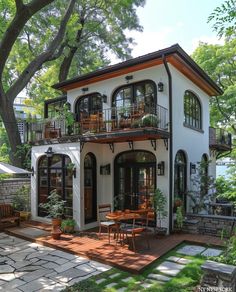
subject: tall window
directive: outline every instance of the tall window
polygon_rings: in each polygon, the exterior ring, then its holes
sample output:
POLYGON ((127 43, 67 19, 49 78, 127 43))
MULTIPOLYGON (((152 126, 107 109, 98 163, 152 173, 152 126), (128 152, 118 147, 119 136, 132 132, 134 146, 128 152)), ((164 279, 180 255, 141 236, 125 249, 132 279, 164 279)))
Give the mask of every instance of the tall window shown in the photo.
MULTIPOLYGON (((46 202, 49 195, 52 190, 56 189, 58 194, 60 195, 62 199, 66 201, 65 215, 73 217, 72 203, 73 199, 72 176, 72 174, 66 166, 71 162, 70 158, 66 155, 59 154, 55 154, 51 157, 47 157, 46 155, 40 158, 38 165, 38 204, 46 202)), ((38 208, 38 215, 43 217, 47 215, 42 208, 38 208)))
POLYGON ((174 194, 175 198, 177 198, 181 199, 184 203, 185 205, 186 197, 185 199, 186 196, 185 191, 186 193, 187 168, 186 157, 183 151, 179 150, 181 151, 178 151, 175 158, 174 173, 174 194))
POLYGON ((195 94, 190 91, 186 91, 184 97, 184 111, 185 121, 185 125, 189 126, 193 128, 200 129, 202 128, 201 121, 201 106, 198 98, 195 94))
POLYGON ((82 113, 83 115, 83 117, 88 116, 91 114, 99 112, 102 112, 102 97, 100 93, 91 93, 93 94, 89 94, 78 99, 75 106, 75 112, 78 120, 80 120, 81 116, 82 113))
POLYGON ((114 107, 130 107, 134 104, 138 106, 142 106, 141 105, 150 107, 154 107, 156 103, 156 86, 154 82, 149 80, 145 81, 126 85, 121 87, 116 90, 113 96, 112 105, 114 107))

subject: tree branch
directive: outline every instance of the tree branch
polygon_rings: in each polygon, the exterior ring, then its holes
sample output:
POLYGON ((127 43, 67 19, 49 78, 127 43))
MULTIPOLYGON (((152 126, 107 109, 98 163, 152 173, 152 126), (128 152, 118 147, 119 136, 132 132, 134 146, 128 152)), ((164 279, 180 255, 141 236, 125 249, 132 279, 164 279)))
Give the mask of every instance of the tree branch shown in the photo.
POLYGON ((9 89, 6 93, 7 97, 12 99, 13 98, 14 99, 17 94, 23 89, 38 70, 41 69, 42 65, 46 62, 50 60, 57 48, 60 44, 64 37, 66 29, 67 24, 71 15, 72 14, 75 3, 76 0, 70 0, 70 2, 63 18, 61 21, 59 29, 56 35, 49 45, 47 49, 42 53, 36 57, 29 64, 24 70, 15 82, 9 89))
POLYGON ((24 3, 20 0, 15 0, 16 6, 17 9, 16 14, 5 33, 4 34, 0 43, 0 81, 2 78, 3 70, 10 53, 15 42, 17 38, 20 34, 24 26, 31 17, 43 8, 55 0, 32 0, 29 4, 25 5, 22 4, 24 3))

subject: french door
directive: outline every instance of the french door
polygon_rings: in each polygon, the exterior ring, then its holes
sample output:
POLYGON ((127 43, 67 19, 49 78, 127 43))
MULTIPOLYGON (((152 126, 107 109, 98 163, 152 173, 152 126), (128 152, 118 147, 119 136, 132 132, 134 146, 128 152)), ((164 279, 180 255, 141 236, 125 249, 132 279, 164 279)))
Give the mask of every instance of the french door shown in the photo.
MULTIPOLYGON (((115 168, 115 194, 114 203, 116 209, 122 209, 120 210, 129 209, 145 209, 152 206, 152 199, 154 191, 156 187, 156 166, 155 159, 154 154, 150 161, 146 161, 148 159, 143 159, 144 161, 138 161, 141 159, 137 159, 136 155, 142 156, 139 151, 134 151, 137 152, 133 156, 133 161, 130 161, 130 159, 122 159, 122 163, 116 163, 115 168)), ((151 153, 147 152, 141 151, 144 156, 148 153, 149 157, 151 153)))

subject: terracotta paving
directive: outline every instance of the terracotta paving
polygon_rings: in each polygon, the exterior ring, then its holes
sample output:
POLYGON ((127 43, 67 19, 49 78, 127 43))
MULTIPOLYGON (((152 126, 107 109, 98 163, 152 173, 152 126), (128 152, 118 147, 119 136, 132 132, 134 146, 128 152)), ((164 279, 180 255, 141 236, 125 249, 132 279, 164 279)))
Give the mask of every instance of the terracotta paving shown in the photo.
POLYGON ((128 249, 128 245, 121 246, 112 239, 109 246, 108 241, 107 234, 102 234, 99 238, 96 231, 86 232, 71 235, 65 234, 62 235, 60 240, 53 240, 49 232, 50 224, 44 224, 32 222, 21 224, 21 228, 17 227, 11 228, 6 230, 7 233, 17 236, 65 251, 86 257, 93 260, 108 264, 133 273, 139 273, 148 266, 163 255, 184 241, 199 244, 210 244, 216 246, 222 246, 224 241, 217 237, 203 235, 183 234, 173 234, 168 236, 158 237, 152 234, 149 235, 150 249, 147 250, 146 241, 140 238, 137 238, 136 245, 137 252, 136 253, 128 249), (36 227, 48 231, 42 236, 35 237, 32 235, 26 235, 24 232, 24 227, 36 227))

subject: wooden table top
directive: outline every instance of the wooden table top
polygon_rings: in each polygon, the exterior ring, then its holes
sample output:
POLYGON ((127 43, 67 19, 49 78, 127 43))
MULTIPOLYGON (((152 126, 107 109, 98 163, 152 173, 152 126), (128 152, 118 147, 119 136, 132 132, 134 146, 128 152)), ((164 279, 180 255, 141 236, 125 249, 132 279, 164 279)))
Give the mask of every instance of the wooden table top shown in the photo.
POLYGON ((141 217, 142 216, 138 213, 130 212, 129 213, 120 211, 114 211, 116 212, 112 212, 106 215, 106 217, 107 219, 116 221, 125 220, 137 219, 141 217))

